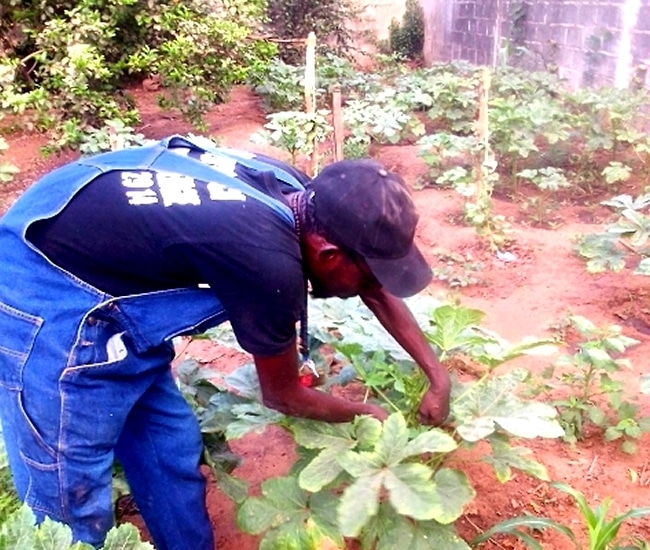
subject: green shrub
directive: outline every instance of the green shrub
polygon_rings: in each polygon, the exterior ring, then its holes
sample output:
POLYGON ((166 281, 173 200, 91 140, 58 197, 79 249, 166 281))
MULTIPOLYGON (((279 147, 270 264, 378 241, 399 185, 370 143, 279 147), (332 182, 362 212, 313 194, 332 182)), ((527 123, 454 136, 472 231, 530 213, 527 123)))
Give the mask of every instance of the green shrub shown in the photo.
POLYGON ((312 31, 316 33, 318 46, 321 51, 330 51, 339 55, 344 55, 349 51, 352 41, 348 21, 356 15, 353 0, 269 0, 268 14, 270 30, 277 36, 286 41, 280 44, 280 55, 285 62, 293 64, 303 64, 305 55, 304 49, 299 41, 306 38, 312 31), (296 42, 285 42, 291 38, 296 42))
POLYGON ((422 8, 417 0, 406 0, 406 10, 400 25, 394 18, 389 27, 389 39, 390 49, 392 53, 414 60, 421 59, 424 42, 424 16, 422 8))
POLYGON ((213 103, 224 100, 231 85, 244 81, 249 71, 267 63, 276 53, 276 47, 253 36, 265 14, 265 0, 219 0, 209 3, 199 0, 153 0, 146 2, 135 0, 44 0, 39 2, 10 2, 10 6, 0 11, 0 46, 6 54, 0 59, 1 103, 18 114, 34 113, 29 122, 36 127, 60 127, 64 120, 72 121, 83 130, 88 126, 100 127, 104 121, 121 119, 127 125, 137 121, 138 115, 129 96, 121 91, 129 83, 153 76, 160 81, 163 102, 166 107, 179 109, 186 118, 200 128, 202 115, 213 103))

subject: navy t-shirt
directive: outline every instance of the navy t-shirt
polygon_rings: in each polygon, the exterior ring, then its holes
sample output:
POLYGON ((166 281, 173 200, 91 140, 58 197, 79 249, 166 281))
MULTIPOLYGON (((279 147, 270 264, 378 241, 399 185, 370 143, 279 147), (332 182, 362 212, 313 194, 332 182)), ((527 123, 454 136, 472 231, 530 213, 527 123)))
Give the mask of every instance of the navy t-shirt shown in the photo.
MULTIPOLYGON (((249 353, 264 356, 275 355, 285 350, 295 336, 295 326, 304 305, 304 283, 299 243, 294 228, 262 202, 214 182, 199 181, 178 173, 135 170, 106 172, 84 187, 56 217, 32 224, 27 236, 51 261, 99 289, 114 296, 120 296, 208 284, 225 308, 239 343, 249 353)), ((281 199, 289 188, 270 171, 255 170, 232 162, 233 175, 267 194, 281 199)), ((257 159, 281 167, 304 183, 309 182, 307 176, 278 161, 258 156, 257 159)))

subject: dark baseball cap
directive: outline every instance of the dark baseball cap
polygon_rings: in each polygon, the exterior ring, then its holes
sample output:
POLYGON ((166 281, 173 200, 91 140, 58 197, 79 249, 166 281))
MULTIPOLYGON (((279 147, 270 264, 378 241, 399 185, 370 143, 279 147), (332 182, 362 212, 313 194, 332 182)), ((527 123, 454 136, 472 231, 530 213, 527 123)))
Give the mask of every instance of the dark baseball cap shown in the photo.
POLYGON ((368 159, 338 161, 324 168, 312 183, 315 218, 333 244, 361 255, 381 284, 392 294, 399 297, 407 297, 416 294, 425 288, 431 280, 432 274, 430 267, 414 243, 415 229, 419 218, 408 189, 401 177, 388 171, 378 162, 368 159))

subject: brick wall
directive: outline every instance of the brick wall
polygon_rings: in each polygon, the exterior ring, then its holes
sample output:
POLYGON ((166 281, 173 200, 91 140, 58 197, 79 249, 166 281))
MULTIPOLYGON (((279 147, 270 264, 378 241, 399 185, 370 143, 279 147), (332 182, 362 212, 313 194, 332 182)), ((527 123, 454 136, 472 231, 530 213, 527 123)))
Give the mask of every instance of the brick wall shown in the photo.
POLYGON ((425 14, 425 59, 429 62, 441 60, 466 60, 472 63, 494 65, 505 62, 531 69, 554 69, 574 87, 605 84, 626 87, 636 80, 650 89, 650 76, 644 67, 650 67, 650 0, 420 0, 425 14))

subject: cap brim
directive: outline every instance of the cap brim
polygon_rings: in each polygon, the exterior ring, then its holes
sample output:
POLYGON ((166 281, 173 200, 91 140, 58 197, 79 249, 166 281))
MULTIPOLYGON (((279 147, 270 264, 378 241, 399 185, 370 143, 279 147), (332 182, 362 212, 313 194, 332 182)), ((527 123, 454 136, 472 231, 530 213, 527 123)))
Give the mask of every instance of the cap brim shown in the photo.
POLYGON ((397 259, 383 259, 364 257, 366 262, 373 273, 386 290, 397 297, 403 298, 415 295, 421 291, 431 282, 432 272, 431 268, 416 246, 412 245, 407 255, 397 259))

